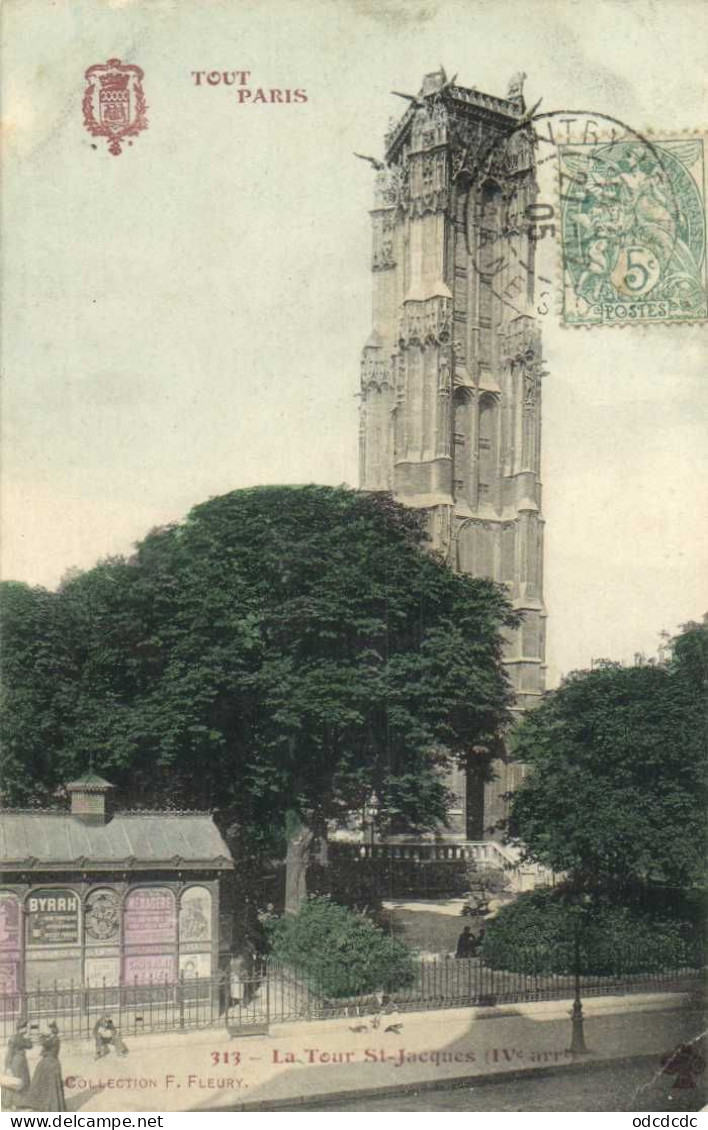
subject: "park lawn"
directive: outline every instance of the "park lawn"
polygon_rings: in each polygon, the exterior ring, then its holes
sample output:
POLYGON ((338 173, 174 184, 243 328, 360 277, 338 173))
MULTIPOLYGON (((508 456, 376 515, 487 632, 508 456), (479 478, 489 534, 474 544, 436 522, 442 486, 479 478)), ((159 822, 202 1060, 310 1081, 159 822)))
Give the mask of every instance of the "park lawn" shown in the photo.
POLYGON ((385 923, 395 937, 414 950, 429 954, 454 954, 459 936, 465 925, 470 925, 473 934, 477 934, 481 928, 481 920, 430 911, 411 910, 401 907, 383 910, 385 923))

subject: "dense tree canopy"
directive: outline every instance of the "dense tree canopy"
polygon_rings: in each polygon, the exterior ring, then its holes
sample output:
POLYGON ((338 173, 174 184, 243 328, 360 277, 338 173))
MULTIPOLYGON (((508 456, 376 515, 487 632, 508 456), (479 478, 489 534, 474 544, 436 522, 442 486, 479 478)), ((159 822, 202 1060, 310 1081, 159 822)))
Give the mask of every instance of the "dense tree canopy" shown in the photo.
POLYGON ((593 670, 573 673, 522 721, 514 736, 514 755, 529 767, 528 777, 513 798, 511 828, 537 860, 583 884, 615 885, 645 880, 680 885, 695 882, 702 874, 706 842, 706 678, 708 670, 708 627, 704 624, 688 624, 674 641, 670 657, 658 663, 640 662, 630 668, 604 661, 593 670))
POLYGON ((507 719, 510 693, 501 658, 501 629, 515 622, 502 591, 490 582, 455 574, 426 549, 421 516, 394 503, 389 496, 314 486, 237 491, 197 506, 182 523, 150 533, 130 560, 112 559, 67 579, 56 593, 8 583, 4 603, 4 793, 12 804, 42 800, 89 764, 113 781, 129 803, 217 807, 222 819, 265 839, 282 831, 288 811, 314 827, 363 805, 374 789, 388 818, 404 817, 420 826, 444 817, 445 798, 438 768, 447 758, 466 757, 474 747, 494 753, 507 719))

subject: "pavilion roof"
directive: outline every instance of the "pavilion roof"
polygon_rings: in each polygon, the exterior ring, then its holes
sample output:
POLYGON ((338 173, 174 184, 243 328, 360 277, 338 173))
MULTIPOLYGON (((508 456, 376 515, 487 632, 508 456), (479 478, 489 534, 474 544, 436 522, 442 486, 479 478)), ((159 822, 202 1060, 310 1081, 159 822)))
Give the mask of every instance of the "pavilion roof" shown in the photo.
POLYGON ((233 861, 228 848, 209 813, 191 812, 145 811, 117 813, 103 825, 86 823, 63 811, 6 810, 0 813, 0 866, 5 870, 73 870, 92 871, 119 869, 141 870, 190 869, 232 870, 233 861))

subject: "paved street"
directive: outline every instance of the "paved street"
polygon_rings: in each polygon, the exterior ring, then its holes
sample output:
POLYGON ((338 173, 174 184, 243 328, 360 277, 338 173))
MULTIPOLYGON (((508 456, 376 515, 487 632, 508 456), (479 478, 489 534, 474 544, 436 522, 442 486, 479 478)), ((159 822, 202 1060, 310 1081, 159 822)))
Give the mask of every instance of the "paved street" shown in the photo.
POLYGON ((526 1078, 484 1083, 474 1087, 420 1092, 340 1104, 285 1107, 281 1110, 326 1110, 346 1112, 363 1111, 551 1112, 574 1111, 592 1112, 700 1110, 702 1102, 699 1091, 689 1092, 684 1098, 677 1094, 670 1099, 665 1078, 651 1085, 651 1067, 645 1060, 628 1064, 594 1066, 586 1071, 557 1072, 526 1078))
MULTIPOLYGON (((613 1110, 621 1100, 630 1109, 665 1110, 666 1100, 647 1091, 638 1101, 632 1099, 636 1087, 648 1082, 652 1064, 658 1065, 663 1055, 700 1033, 703 1019, 679 993, 590 999, 586 1003, 586 1038, 595 1060, 578 1073, 567 1051, 570 1032, 568 1000, 397 1014, 384 1028, 346 1018, 276 1025, 266 1035, 230 1038, 223 1029, 125 1035, 130 1054, 96 1060, 91 1039, 62 1043, 61 1062, 69 1111, 110 1111, 158 1111, 278 1108, 286 1110, 319 1096, 334 1109, 348 1102, 347 1095, 437 1084, 442 1089, 399 1100, 387 1096, 380 1109, 458 1110, 613 1110), (453 1090, 454 1079, 500 1079, 506 1075, 508 1083, 473 1084, 473 1090, 453 1090)), ((362 1100, 363 1107, 343 1105, 340 1109, 379 1109, 377 1100, 362 1100)), ((29 1054, 31 1070, 36 1065, 37 1049, 29 1054)), ((662 1089, 672 1080, 662 1077, 662 1089)))

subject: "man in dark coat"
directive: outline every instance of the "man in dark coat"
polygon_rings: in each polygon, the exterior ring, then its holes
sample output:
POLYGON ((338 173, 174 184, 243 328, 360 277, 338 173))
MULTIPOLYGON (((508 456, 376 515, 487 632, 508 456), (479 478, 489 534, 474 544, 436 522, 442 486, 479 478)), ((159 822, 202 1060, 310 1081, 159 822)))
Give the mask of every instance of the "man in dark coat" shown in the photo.
POLYGON ((455 958, 469 958, 475 955, 477 943, 475 938, 471 933, 471 927, 465 926, 458 939, 455 958))
POLYGON ((470 926, 466 926, 458 939, 456 954, 456 958, 471 958, 477 955, 483 940, 485 932, 483 927, 477 935, 472 935, 470 926))

